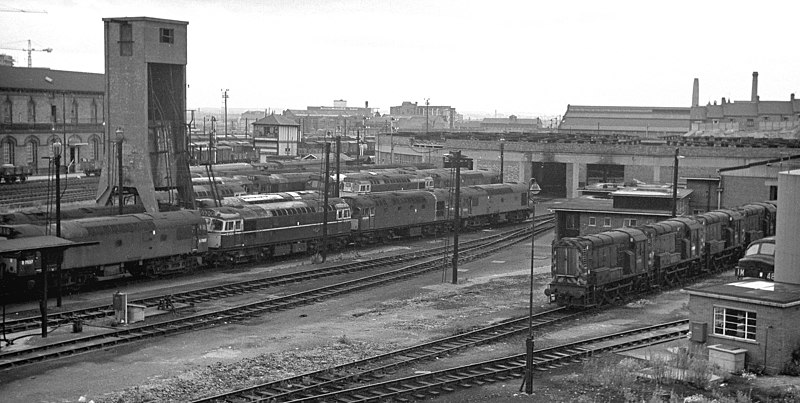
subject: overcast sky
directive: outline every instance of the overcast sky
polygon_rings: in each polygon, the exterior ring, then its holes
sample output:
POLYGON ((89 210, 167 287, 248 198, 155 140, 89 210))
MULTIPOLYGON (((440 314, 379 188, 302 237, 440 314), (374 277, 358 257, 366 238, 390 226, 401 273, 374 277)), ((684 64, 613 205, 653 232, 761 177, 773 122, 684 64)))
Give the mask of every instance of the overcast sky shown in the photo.
MULTIPOLYGON (((800 55, 796 43, 800 5, 795 1, 653 1, 353 0, 0 0, 0 9, 44 10, 48 13, 0 12, 0 47, 25 49, 29 38, 35 48, 53 48, 52 53, 33 52, 33 66, 62 70, 103 73, 103 18, 143 16, 188 21, 188 108, 222 107, 221 89, 229 89, 228 108, 300 108, 333 104, 334 99, 345 99, 350 107, 368 104, 385 112, 404 101, 454 106, 460 112, 528 116, 562 115, 568 105, 651 106, 690 106, 693 78, 700 78, 700 103, 726 98, 749 101, 752 72, 759 71, 759 94, 762 100, 788 100, 791 92, 800 94, 800 55)), ((27 66, 27 51, 0 50, 15 57, 17 66, 27 66)))

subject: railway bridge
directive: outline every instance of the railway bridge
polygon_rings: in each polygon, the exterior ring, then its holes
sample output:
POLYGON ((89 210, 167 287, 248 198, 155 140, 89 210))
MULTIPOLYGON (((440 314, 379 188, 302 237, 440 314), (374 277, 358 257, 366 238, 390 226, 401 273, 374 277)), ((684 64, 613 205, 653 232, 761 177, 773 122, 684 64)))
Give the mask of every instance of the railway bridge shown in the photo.
POLYGON ((743 165, 775 158, 786 158, 799 152, 786 147, 745 147, 723 146, 625 144, 591 143, 552 143, 538 142, 446 139, 440 141, 420 140, 395 134, 394 136, 382 135, 376 143, 376 154, 379 162, 392 160, 396 164, 428 162, 442 167, 442 156, 453 150, 459 150, 474 161, 474 168, 500 171, 502 153, 504 177, 506 181, 527 182, 531 177, 535 177, 545 193, 557 197, 579 197, 578 187, 598 182, 616 182, 637 180, 647 183, 671 183, 673 179, 676 147, 681 157, 678 166, 679 178, 718 178, 718 169, 743 165))

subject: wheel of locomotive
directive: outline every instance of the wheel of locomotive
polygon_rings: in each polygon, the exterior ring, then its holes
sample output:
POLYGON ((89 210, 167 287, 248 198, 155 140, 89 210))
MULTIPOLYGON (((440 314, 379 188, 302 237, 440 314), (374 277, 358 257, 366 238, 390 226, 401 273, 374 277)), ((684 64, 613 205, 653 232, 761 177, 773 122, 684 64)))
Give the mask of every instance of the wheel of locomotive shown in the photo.
POLYGON ((124 265, 124 270, 129 273, 136 278, 140 278, 145 277, 144 267, 139 265, 134 262, 125 262, 124 265))

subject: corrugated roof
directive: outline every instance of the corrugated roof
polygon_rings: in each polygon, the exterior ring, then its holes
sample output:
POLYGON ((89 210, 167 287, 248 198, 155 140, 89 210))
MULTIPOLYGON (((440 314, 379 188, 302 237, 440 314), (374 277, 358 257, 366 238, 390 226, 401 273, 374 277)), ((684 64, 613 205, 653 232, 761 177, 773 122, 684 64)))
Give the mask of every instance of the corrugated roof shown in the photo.
POLYGON ((0 89, 31 90, 65 92, 84 92, 105 93, 105 83, 104 74, 54 70, 46 68, 35 68, 0 66, 0 89))

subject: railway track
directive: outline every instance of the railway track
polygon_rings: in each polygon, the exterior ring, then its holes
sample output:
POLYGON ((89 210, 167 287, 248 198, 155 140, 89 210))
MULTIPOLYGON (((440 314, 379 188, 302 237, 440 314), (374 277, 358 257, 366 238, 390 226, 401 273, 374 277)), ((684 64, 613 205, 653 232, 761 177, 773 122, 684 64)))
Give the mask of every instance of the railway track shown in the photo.
MULTIPOLYGON (((44 205, 53 201, 55 197, 51 194, 54 190, 54 185, 46 180, 33 180, 23 183, 0 186, 0 205, 9 208, 20 208, 44 205)), ((99 181, 98 177, 85 178, 62 178, 61 183, 62 197, 61 199, 62 203, 67 203, 91 200, 94 199, 99 181)))
MULTIPOLYGON (((267 401, 276 403, 311 397, 338 389, 342 389, 355 382, 373 381, 379 379, 401 367, 420 361, 432 359, 455 353, 460 350, 481 344, 489 343, 518 334, 524 334, 528 329, 528 317, 509 320, 456 335, 413 346, 328 369, 302 374, 294 377, 234 391, 193 401, 193 403, 217 403, 237 401, 267 401)), ((531 317, 534 329, 540 329, 584 314, 561 307, 538 313, 531 317)))
MULTIPOLYGON (((208 327, 223 323, 237 322, 268 313, 314 303, 323 299, 413 277, 440 268, 443 262, 443 258, 425 258, 418 262, 400 268, 348 281, 271 299, 164 321, 116 330, 106 333, 79 337, 36 347, 9 351, 0 354, 0 371, 37 362, 42 362, 146 339, 185 332, 208 327)), ((466 262, 486 256, 530 237, 523 229, 511 235, 490 240, 486 244, 463 249, 458 262, 466 262)))
MULTIPOLYGON (((156 307, 168 298, 172 303, 191 304, 216 300, 227 297, 260 291, 268 288, 338 275, 371 270, 377 268, 386 268, 413 261, 442 255, 449 247, 443 246, 409 254, 390 256, 364 261, 348 263, 295 273, 273 276, 170 294, 132 300, 128 303, 152 307, 156 307)), ((76 320, 87 321, 113 316, 114 312, 113 308, 106 305, 48 314, 48 324, 55 326, 66 325, 76 320)), ((41 327, 41 316, 36 316, 17 318, 6 318, 5 327, 7 333, 17 333, 41 327)), ((473 248, 486 242, 506 237, 529 236, 531 228, 528 227, 487 236, 479 240, 461 242, 462 247, 473 248)), ((552 228, 553 214, 537 217, 537 231, 545 231, 552 228)))
MULTIPOLYGON (((283 402, 306 402, 333 401, 353 403, 362 402, 416 401, 435 397, 461 389, 465 389, 484 384, 522 377, 525 373, 526 359, 525 353, 418 375, 383 381, 380 376, 348 379, 350 385, 331 385, 327 390, 323 387, 312 390, 304 396, 302 390, 288 400, 272 397, 267 390, 237 391, 200 400, 195 402, 283 402)), ((541 371, 545 371, 581 361, 596 354, 632 349, 684 338, 688 333, 688 320, 680 320, 626 331, 533 351, 533 369, 541 371)))

